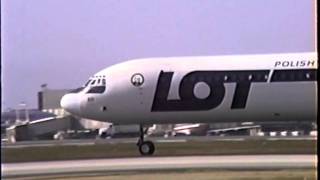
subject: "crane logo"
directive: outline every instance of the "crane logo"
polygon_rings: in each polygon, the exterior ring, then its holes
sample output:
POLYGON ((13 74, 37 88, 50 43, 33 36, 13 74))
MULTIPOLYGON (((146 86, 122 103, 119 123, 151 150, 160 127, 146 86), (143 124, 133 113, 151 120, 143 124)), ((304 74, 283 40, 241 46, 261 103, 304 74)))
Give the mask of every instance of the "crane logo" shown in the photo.
POLYGON ((131 78, 131 82, 134 86, 138 87, 142 85, 144 82, 144 78, 142 74, 138 73, 134 74, 133 74, 131 78))

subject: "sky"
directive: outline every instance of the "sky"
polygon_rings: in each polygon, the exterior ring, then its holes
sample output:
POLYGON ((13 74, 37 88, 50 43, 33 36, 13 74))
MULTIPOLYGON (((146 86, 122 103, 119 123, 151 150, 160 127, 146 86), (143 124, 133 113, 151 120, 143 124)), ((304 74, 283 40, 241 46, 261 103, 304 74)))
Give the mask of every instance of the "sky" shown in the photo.
POLYGON ((98 71, 111 65, 131 59, 153 57, 186 56, 230 55, 245 54, 259 54, 315 51, 316 47, 315 12, 315 0, 204 0, 200 1, 186 0, 86 0, 1 0, 1 74, 2 96, 1 100, 2 110, 9 108, 17 108, 19 103, 24 102, 30 108, 37 108, 37 92, 41 90, 40 85, 46 83, 50 89, 71 89, 83 85, 88 78, 98 71))

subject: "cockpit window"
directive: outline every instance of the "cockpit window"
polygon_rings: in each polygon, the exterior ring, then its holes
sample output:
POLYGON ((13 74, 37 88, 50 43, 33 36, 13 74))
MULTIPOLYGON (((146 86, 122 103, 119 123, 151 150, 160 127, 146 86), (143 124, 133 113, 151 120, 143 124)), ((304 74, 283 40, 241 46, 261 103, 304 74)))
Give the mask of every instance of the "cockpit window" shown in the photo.
POLYGON ((89 80, 85 83, 84 87, 88 86, 91 81, 91 79, 89 80))
POLYGON ((86 86, 87 88, 90 83, 89 90, 85 93, 92 93, 101 94, 105 92, 106 88, 106 81, 105 76, 95 76, 91 78, 90 79, 86 84, 86 86))
POLYGON ((105 86, 92 86, 88 92, 86 93, 97 93, 101 94, 104 93, 104 92, 106 88, 105 86))
POLYGON ((85 87, 81 87, 70 91, 69 93, 77 93, 83 90, 85 87))

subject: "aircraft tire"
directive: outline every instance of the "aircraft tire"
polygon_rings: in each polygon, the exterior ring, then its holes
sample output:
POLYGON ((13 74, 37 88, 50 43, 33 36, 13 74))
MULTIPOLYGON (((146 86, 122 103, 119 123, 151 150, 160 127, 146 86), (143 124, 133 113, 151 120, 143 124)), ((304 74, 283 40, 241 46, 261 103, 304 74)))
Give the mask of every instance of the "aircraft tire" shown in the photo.
POLYGON ((146 141, 142 142, 139 146, 139 150, 141 155, 151 155, 153 154, 155 150, 155 146, 154 146, 153 142, 149 141, 146 141))

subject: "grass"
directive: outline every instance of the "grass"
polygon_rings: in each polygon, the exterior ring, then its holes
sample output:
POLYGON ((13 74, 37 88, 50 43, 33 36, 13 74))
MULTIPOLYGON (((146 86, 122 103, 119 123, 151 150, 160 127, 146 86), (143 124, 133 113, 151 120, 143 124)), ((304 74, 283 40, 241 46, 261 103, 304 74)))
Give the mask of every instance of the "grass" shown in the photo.
MULTIPOLYGON (((317 149, 316 140, 280 140, 276 141, 258 140, 249 140, 245 141, 211 141, 207 142, 191 141, 184 143, 156 143, 156 151, 154 156, 173 156, 196 155, 235 155, 258 154, 317 154, 317 149)), ((101 144, 81 146, 67 146, 61 145, 42 147, 7 148, 1 148, 1 153, 2 163, 17 162, 43 161, 60 160, 84 159, 103 158, 134 157, 140 156, 137 147, 134 143, 119 143, 117 144, 101 144)))

